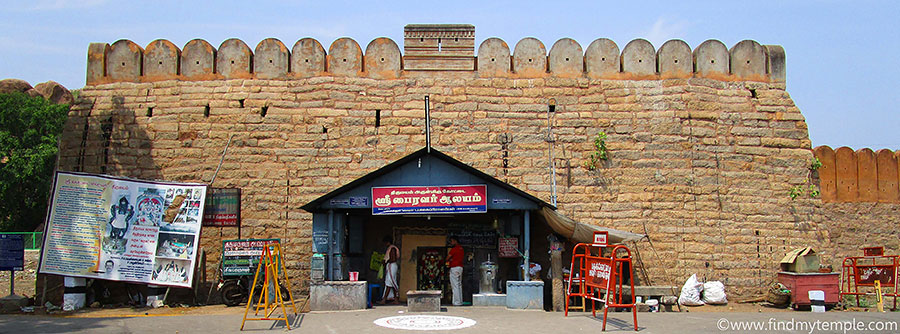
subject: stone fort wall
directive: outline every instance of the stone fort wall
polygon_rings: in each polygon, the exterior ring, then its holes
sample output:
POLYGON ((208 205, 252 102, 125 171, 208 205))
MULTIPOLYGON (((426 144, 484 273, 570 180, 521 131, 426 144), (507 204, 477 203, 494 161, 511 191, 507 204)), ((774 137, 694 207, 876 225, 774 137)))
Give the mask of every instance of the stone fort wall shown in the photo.
MULTIPOLYGON (((73 108, 61 142, 60 169, 144 178, 209 183, 229 138, 233 140, 213 186, 243 188, 243 237, 280 237, 286 245, 289 270, 299 283, 308 277, 312 215, 298 209, 301 205, 424 146, 424 95, 431 99, 433 147, 549 202, 551 194, 550 152, 552 147, 560 211, 576 220, 649 235, 650 241, 638 244, 641 259, 653 284, 681 285, 691 273, 723 281, 733 295, 755 294, 774 277, 778 260, 792 247, 813 246, 830 262, 839 265, 841 256, 857 254, 845 236, 877 229, 896 234, 890 223, 871 218, 869 226, 843 220, 860 216, 858 206, 831 208, 819 198, 788 198, 790 187, 804 184, 813 157, 805 120, 785 89, 783 48, 744 40, 729 49, 719 41, 708 40, 692 50, 684 41, 672 40, 657 49, 644 39, 632 40, 622 50, 610 39, 594 40, 585 50, 572 39, 560 39, 547 51, 543 43, 530 37, 517 42, 512 52, 502 39, 486 38, 474 54, 474 27, 435 31, 407 28, 403 55, 395 42, 382 37, 369 43, 364 52, 352 38, 337 39, 326 52, 318 41, 304 37, 289 50, 281 41, 266 38, 252 51, 242 40, 228 39, 216 49, 204 40, 191 40, 181 49, 162 39, 142 48, 129 40, 89 45, 87 83, 73 108), (599 130, 608 134, 609 160, 592 170, 585 168, 599 130), (840 226, 826 219, 841 219, 840 226)), ((236 229, 203 228, 202 239, 210 272, 217 262, 221 239, 236 237, 236 229)), ((879 207, 896 217, 897 206, 879 207)))

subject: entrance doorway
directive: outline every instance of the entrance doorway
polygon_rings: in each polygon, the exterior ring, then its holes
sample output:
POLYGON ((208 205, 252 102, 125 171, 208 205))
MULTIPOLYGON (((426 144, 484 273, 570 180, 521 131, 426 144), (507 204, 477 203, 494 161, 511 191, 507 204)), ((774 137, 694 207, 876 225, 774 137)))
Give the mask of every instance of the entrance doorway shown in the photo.
MULTIPOLYGON (((419 273, 419 259, 418 249, 425 249, 435 250, 440 249, 445 249, 446 243, 446 235, 429 235, 403 234, 401 240, 400 279, 400 291, 401 301, 406 301, 406 292, 410 290, 417 290, 420 285, 418 281, 419 273)), ((443 266, 443 259, 439 259, 438 265, 443 266)))

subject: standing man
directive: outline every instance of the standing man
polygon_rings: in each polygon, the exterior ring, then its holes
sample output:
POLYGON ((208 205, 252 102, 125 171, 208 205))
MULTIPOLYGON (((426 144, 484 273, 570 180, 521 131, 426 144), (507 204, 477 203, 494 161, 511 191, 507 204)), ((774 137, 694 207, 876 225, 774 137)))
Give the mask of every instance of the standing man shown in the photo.
POLYGON ((399 281, 397 276, 398 272, 398 263, 400 255, 399 248, 393 244, 393 240, 391 236, 385 236, 383 239, 386 249, 384 260, 385 290, 382 299, 382 304, 392 301, 395 304, 399 304, 399 281))
POLYGON ((451 248, 448 253, 446 264, 450 269, 449 273, 452 292, 452 304, 455 306, 462 306, 462 292, 461 281, 463 270, 463 265, 464 251, 456 236, 451 236, 449 237, 451 248))

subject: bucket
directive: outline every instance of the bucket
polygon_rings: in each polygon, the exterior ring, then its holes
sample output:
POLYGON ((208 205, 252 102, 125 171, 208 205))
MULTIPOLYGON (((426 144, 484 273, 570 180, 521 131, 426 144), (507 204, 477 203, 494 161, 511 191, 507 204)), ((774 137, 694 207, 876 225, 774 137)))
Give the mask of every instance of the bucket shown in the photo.
POLYGON ((359 272, 349 272, 349 280, 352 281, 358 281, 359 272))
POLYGON ((649 312, 658 312, 658 308, 659 302, 657 299, 650 299, 646 301, 646 303, 649 309, 649 312))

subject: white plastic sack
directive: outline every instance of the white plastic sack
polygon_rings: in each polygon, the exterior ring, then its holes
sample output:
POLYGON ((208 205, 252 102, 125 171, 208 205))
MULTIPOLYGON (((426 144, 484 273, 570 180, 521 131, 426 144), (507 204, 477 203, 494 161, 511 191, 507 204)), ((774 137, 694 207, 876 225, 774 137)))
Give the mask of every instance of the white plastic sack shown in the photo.
POLYGON ((704 305, 704 303, 701 299, 701 293, 703 289, 703 284, 698 281, 694 273, 686 282, 683 287, 680 295, 678 301, 680 305, 695 306, 704 305))
POLYGON ((84 307, 86 302, 85 297, 85 293, 65 293, 63 296, 63 304, 62 309, 65 311, 72 311, 80 309, 84 307))
POLYGON ((711 281, 703 284, 702 301, 708 304, 714 305, 717 304, 727 304, 727 301, 724 284, 719 281, 711 281))

